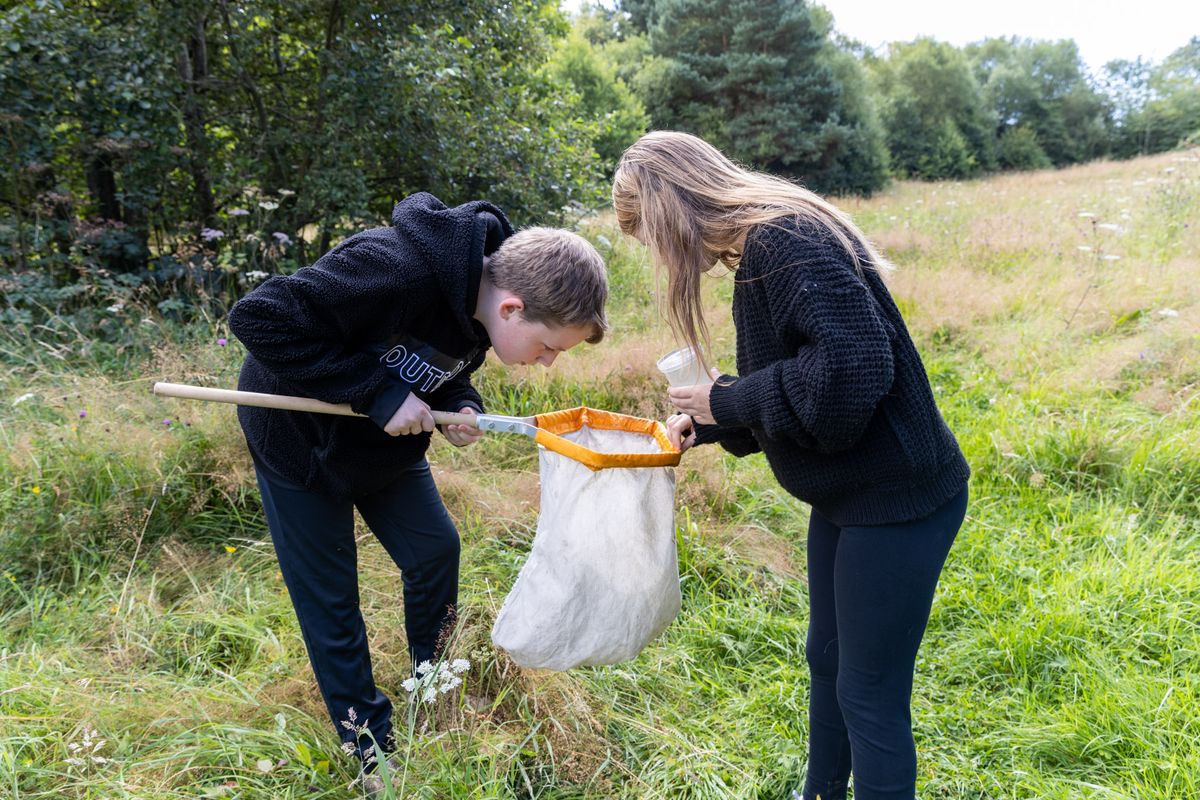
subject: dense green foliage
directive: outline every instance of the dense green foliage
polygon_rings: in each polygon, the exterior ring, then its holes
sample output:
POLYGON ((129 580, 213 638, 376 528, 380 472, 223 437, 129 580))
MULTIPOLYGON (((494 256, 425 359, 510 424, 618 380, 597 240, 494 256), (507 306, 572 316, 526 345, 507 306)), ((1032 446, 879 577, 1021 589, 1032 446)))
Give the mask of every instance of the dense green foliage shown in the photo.
POLYGON ((625 148, 649 128, 649 119, 642 104, 618 74, 615 66, 604 51, 595 47, 587 40, 584 26, 578 25, 562 43, 551 65, 552 76, 558 81, 575 89, 580 95, 579 110, 583 117, 596 123, 600 129, 593 145, 602 165, 610 171, 615 166, 625 148))
POLYGON ((393 202, 412 191, 430 190, 451 204, 485 196, 507 209, 517 223, 556 218, 567 208, 593 205, 602 182, 592 145, 596 128, 543 68, 567 25, 552 0, 520 0, 498 6, 476 0, 381 5, 357 0, 146 3, 33 0, 8 5, 1 18, 0 103, 4 153, 0 257, 20 270, 32 269, 62 279, 96 266, 156 284, 182 269, 210 288, 230 275, 306 263, 344 234, 388 220, 393 202))
POLYGON ((888 58, 874 63, 873 71, 883 104, 883 116, 894 167, 901 175, 934 178, 964 178, 991 167, 993 163, 993 116, 963 54, 952 46, 922 38, 912 43, 893 47, 888 58))
MULTIPOLYGON (((967 47, 966 52, 989 106, 995 115, 995 129, 1002 141, 1009 131, 1022 128, 1030 132, 1050 162, 1058 166, 1088 161, 1106 153, 1109 145, 1106 123, 1109 110, 1102 94, 1088 82, 1076 45, 1072 41, 1042 42, 1020 41, 1013 39, 989 39, 967 47)), ((1020 168, 1021 163, 1003 165, 1020 168)))

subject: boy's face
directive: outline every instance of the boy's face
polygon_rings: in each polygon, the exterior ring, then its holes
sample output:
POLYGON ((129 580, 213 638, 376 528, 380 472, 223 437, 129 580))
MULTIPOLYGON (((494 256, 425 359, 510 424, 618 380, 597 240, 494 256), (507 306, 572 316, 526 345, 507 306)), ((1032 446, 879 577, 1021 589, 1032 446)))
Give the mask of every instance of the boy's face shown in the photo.
POLYGON ((574 327, 562 327, 526 321, 522 315, 520 308, 506 308, 502 306, 497 319, 488 331, 495 354, 506 365, 531 365, 536 363, 549 367, 559 354, 585 341, 594 332, 590 326, 574 327))

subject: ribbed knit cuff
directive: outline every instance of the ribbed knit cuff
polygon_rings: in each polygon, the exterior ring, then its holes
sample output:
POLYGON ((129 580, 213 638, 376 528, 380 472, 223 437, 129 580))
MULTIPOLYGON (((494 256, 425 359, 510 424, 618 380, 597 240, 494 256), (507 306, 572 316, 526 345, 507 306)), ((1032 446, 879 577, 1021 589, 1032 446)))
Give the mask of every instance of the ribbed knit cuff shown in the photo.
POLYGON ((747 424, 741 415, 742 405, 736 388, 740 379, 736 376, 722 375, 713 385, 709 395, 710 409, 717 424, 724 427, 743 427, 747 424))
POLYGON ((723 429, 720 425, 711 425, 696 423, 693 419, 693 429, 696 435, 694 445, 701 445, 716 442, 720 439, 720 436, 723 429))

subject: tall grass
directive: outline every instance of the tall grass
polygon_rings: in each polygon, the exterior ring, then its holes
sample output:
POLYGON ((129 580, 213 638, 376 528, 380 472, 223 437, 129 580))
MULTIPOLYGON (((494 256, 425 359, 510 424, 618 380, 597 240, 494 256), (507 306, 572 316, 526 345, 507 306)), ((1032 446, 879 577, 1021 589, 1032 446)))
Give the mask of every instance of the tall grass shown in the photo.
MULTIPOLYGON (((1200 243, 1194 219, 1200 199, 1200 160, 1188 153, 957 184, 900 184, 877 198, 845 204, 899 265, 890 282, 918 339, 936 394, 974 469, 969 516, 947 564, 918 666, 914 702, 921 796, 935 798, 1186 798, 1200 795, 1200 415, 1200 243)), ((264 524, 247 457, 230 407, 161 400, 147 393, 155 378, 231 387, 242 355, 217 323, 185 329, 150 322, 119 345, 89 348, 86 335, 65 325, 0 333, 0 796, 17 798, 345 798, 361 793, 317 694, 264 524)), ((464 541, 461 624, 450 655, 472 661, 461 691, 444 696, 413 732, 406 789, 413 798, 780 798, 802 781, 806 748, 804 506, 781 491, 760 457, 736 460, 704 447, 688 454, 679 470, 677 531, 684 610, 668 631, 631 663, 559 674, 522 670, 490 645, 490 625, 526 554, 536 526, 536 453, 526 439, 491 435, 467 450, 436 442, 430 461, 464 541)), ((659 417, 668 411, 653 357, 670 347, 645 255, 600 214, 580 226, 609 259, 616 328, 604 344, 567 354, 548 372, 486 366, 477 381, 492 410, 523 415, 582 404, 659 417)), ((407 664, 399 574, 364 528, 360 540, 361 591, 377 679, 404 711, 407 664)), ((709 286, 717 361, 733 370, 728 281, 709 286)))

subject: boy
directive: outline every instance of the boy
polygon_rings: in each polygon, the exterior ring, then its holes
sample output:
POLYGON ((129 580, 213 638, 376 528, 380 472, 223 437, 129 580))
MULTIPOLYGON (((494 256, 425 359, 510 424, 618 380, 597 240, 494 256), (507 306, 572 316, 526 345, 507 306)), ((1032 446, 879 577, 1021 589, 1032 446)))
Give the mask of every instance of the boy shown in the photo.
MULTIPOLYGON (((254 461, 269 528, 320 691, 339 735, 361 758, 369 744, 341 722, 355 718, 387 752, 393 749, 390 701, 374 684, 358 594, 353 512, 355 507, 402 571, 407 639, 413 666, 435 660, 454 619, 460 541, 431 477, 425 454, 435 425, 429 409, 481 414, 484 403, 469 381, 491 346, 504 364, 552 364, 557 354, 585 341, 599 343, 606 329, 607 282, 602 258, 586 240, 566 231, 535 227, 516 234, 501 210, 482 200, 450 208, 428 193, 418 193, 395 205, 391 227, 360 232, 294 275, 271 278, 236 304, 229 314, 229 326, 248 351, 239 382, 240 390, 308 396, 332 403, 347 403, 370 420, 241 406, 238 416, 254 461)), ((482 433, 471 426, 449 425, 441 431, 456 447, 472 444, 482 433)))

